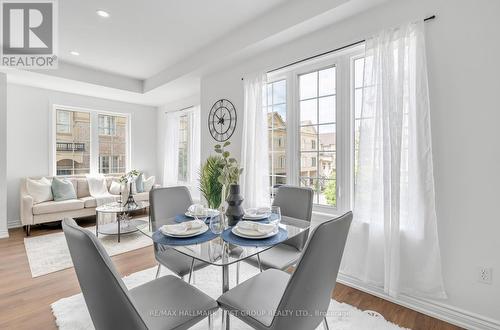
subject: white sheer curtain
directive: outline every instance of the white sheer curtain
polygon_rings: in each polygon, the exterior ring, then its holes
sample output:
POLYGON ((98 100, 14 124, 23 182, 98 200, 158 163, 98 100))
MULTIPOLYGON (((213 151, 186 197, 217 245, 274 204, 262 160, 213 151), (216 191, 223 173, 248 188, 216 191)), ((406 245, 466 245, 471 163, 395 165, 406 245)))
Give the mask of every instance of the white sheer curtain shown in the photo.
POLYGON ((189 186, 193 200, 200 200, 201 197, 198 184, 199 180, 199 172, 201 164, 200 159, 201 150, 200 147, 201 143, 200 128, 200 106, 196 106, 189 110, 188 113, 189 133, 188 156, 188 174, 189 186))
POLYGON ((240 183, 243 196, 245 208, 266 206, 270 205, 269 184, 269 166, 268 143, 267 112, 263 105, 266 88, 266 76, 263 72, 253 75, 244 78, 244 99, 243 122, 242 144, 241 165, 245 168, 240 178, 240 183))
POLYGON ((174 112, 170 112, 166 113, 165 137, 164 146, 165 144, 163 185, 165 187, 178 185, 178 173, 179 151, 179 124, 180 120, 181 112, 178 111, 174 112))
POLYGON ((198 185, 198 174, 200 166, 200 107, 196 106, 186 110, 166 113, 165 151, 164 166, 164 186, 186 185, 190 190, 194 200, 199 200, 200 196, 198 185), (182 116, 187 116, 187 145, 187 181, 183 182, 179 182, 179 152, 180 130, 180 121, 182 116))
POLYGON ((442 278, 440 252, 438 241, 431 141, 430 116, 423 21, 382 32, 366 42, 363 98, 360 128, 358 164, 355 191, 354 217, 343 260, 342 272, 384 289, 387 294, 396 296, 401 293, 437 298, 446 298, 442 278))

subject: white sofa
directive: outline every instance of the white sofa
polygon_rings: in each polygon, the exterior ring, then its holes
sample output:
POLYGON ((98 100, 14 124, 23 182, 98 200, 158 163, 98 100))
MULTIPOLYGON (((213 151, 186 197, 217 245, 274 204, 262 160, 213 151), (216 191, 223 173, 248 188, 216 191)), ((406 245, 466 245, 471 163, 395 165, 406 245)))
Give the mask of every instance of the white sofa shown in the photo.
MULTIPOLYGON (((49 201, 35 204, 32 197, 28 193, 26 185, 27 178, 22 179, 20 190, 20 213, 22 225, 25 226, 27 235, 30 235, 30 226, 33 225, 61 220, 66 217, 76 218, 81 217, 91 216, 96 214, 96 200, 90 194, 87 179, 83 176, 70 176, 63 178, 70 181, 73 185, 78 198, 76 199, 61 201, 49 201)), ((149 192, 133 194, 136 201, 149 201, 149 192)), ((118 181, 119 177, 110 176, 106 178, 108 191, 112 181, 118 181)), ((33 177, 29 179, 39 179, 42 177, 33 177)), ((52 177, 46 177, 47 179, 52 180, 52 177)), ((120 196, 116 196, 117 201, 120 196)))

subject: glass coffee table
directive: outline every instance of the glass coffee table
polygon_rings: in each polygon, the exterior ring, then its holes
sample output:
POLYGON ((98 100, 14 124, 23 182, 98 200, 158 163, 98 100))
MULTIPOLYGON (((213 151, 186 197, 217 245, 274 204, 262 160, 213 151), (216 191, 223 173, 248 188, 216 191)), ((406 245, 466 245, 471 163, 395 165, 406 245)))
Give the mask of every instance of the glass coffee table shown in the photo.
POLYGON ((150 223, 150 217, 148 222, 138 219, 128 219, 128 213, 133 211, 146 210, 149 206, 149 202, 143 201, 138 201, 134 207, 124 206, 117 202, 115 202, 103 205, 96 208, 96 237, 100 234, 109 235, 117 235, 118 241, 119 243, 121 235, 135 232, 139 230, 138 227, 148 226, 150 223), (116 222, 99 225, 99 214, 116 214, 116 222))

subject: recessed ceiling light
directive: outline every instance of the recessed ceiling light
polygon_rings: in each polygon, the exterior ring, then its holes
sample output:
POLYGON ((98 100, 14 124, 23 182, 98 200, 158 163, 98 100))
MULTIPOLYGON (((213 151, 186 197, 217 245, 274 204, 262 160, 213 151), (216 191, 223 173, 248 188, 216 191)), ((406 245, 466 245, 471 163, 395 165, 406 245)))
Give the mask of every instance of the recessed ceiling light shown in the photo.
POLYGON ((101 17, 107 18, 111 15, 109 13, 103 10, 98 10, 96 11, 97 15, 99 15, 101 17))
POLYGON ((71 51, 70 54, 75 56, 79 56, 81 54, 79 52, 75 51, 71 51))

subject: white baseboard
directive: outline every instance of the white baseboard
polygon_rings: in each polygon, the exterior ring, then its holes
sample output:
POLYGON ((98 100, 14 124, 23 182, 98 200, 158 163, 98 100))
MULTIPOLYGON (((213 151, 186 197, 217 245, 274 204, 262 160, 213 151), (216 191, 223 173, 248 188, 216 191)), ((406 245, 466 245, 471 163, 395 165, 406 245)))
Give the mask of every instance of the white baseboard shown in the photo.
POLYGON ((8 220, 7 225, 7 226, 9 229, 13 228, 17 228, 22 226, 22 224, 21 220, 8 220))
POLYGON ((338 282, 397 304, 411 309, 430 316, 447 322, 467 329, 476 330, 500 330, 500 321, 496 320, 471 312, 443 303, 426 299, 413 297, 405 295, 395 298, 389 296, 380 288, 368 285, 350 276, 339 273, 337 280, 338 282))
POLYGON ((9 236, 8 230, 0 230, 0 239, 3 238, 8 238, 9 236))

